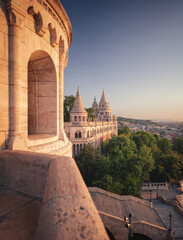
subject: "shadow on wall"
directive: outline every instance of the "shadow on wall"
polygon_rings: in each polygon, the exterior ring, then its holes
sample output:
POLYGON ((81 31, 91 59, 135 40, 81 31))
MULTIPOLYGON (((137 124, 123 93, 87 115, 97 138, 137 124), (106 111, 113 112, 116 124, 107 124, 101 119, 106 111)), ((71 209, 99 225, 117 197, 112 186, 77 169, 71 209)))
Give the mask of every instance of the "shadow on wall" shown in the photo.
POLYGON ((132 239, 133 240, 153 240, 151 238, 147 237, 147 236, 142 234, 134 233, 132 239))
POLYGON ((109 229, 107 228, 106 227, 106 231, 110 240, 115 240, 114 236, 113 235, 109 229))

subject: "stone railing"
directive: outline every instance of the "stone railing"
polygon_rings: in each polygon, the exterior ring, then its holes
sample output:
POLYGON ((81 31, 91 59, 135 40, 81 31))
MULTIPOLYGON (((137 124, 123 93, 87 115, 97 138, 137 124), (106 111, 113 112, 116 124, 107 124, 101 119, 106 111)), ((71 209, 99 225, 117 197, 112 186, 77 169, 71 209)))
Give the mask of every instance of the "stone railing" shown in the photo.
POLYGON ((174 234, 170 232, 165 228, 160 227, 143 221, 138 221, 136 222, 132 222, 132 232, 135 233, 143 234, 149 237, 150 239, 155 240, 159 239, 164 240, 174 239, 172 235, 174 234))
POLYGON ((97 210, 93 202, 86 186, 78 169, 74 160, 70 157, 64 157, 56 155, 44 154, 21 151, 6 151, 0 151, 0 185, 34 197, 43 198, 42 205, 37 228, 36 239, 53 240, 60 239, 64 240, 75 239, 82 240, 80 239, 109 240, 97 210))
POLYGON ((72 239, 90 239, 97 240, 99 239, 104 240, 108 238, 101 220, 98 213, 79 171, 73 158, 65 157, 59 157, 51 162, 49 166, 44 195, 43 200, 43 204, 41 212, 39 218, 37 235, 36 236, 36 240, 45 239, 43 240, 57 239, 61 239, 65 240, 72 239))
POLYGON ((157 198, 161 200, 165 203, 172 206, 183 216, 183 209, 181 205, 176 201, 172 201, 168 200, 161 196, 157 196, 157 198))
MULTIPOLYGON (((145 235, 149 237, 153 240, 161 239, 162 240, 168 240, 170 236, 170 232, 165 228, 160 227, 146 222, 144 221, 137 221, 133 222, 133 220, 131 226, 132 233, 136 233, 145 235)), ((116 240, 128 240, 128 236, 129 230, 126 228, 124 219, 111 215, 101 211, 99 211, 100 216, 106 228, 108 228, 111 232, 116 240)))
POLYGON ((69 139, 72 143, 77 142, 84 142, 82 141, 87 142, 91 142, 93 139, 93 141, 97 138, 93 137, 88 137, 90 138, 69 138, 69 139))
POLYGON ((144 183, 143 188, 142 186, 142 190, 151 190, 160 189, 163 190, 161 189, 168 190, 168 183, 166 182, 162 182, 164 183, 144 183))

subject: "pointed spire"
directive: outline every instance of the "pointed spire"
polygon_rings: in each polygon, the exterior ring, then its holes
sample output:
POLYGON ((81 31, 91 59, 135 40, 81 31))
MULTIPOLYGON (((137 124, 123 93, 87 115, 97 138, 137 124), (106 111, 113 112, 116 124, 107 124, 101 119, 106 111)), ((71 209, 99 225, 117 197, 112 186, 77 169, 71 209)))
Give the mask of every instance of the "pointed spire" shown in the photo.
POLYGON ((92 108, 94 108, 96 110, 98 106, 97 102, 96 101, 96 97, 94 97, 94 102, 93 100, 92 108))
POLYGON ((83 104, 80 92, 79 85, 78 87, 75 100, 74 105, 71 111, 69 112, 74 113, 87 113, 87 112, 84 107, 83 104))
POLYGON ((103 88, 102 96, 100 102, 107 103, 108 103, 104 89, 103 88))
POLYGON ((103 90, 100 102, 99 103, 99 110, 103 110, 101 111, 106 110, 110 110, 109 103, 108 103, 104 89, 103 90))

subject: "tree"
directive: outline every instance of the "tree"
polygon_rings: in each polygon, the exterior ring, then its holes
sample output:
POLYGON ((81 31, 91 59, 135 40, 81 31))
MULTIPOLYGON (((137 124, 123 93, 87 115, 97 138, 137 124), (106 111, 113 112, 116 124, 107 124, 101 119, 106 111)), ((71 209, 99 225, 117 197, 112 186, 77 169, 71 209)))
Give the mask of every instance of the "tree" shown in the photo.
POLYGON ((150 172, 154 169, 154 161, 151 149, 145 145, 141 147, 139 153, 139 157, 141 164, 143 176, 142 177, 143 181, 147 180, 148 178, 149 180, 149 176, 150 172))
POLYGON ((183 137, 179 138, 175 138, 175 139, 173 143, 173 150, 174 150, 183 155, 183 137))
POLYGON ((157 141, 154 135, 148 132, 141 131, 137 131, 133 136, 133 140, 134 140, 136 144, 138 149, 144 145, 145 145, 151 148, 152 147, 155 145, 157 141))
POLYGON ((166 154, 170 152, 172 148, 170 140, 166 138, 160 138, 157 143, 158 148, 162 151, 163 154, 166 154))
POLYGON ((122 135, 122 134, 130 136, 131 133, 129 127, 128 126, 124 126, 123 128, 118 130, 118 135, 122 135))
POLYGON ((78 156, 76 156, 75 160, 87 186, 94 186, 93 183, 97 181, 102 181, 104 177, 108 172, 108 163, 107 158, 106 158, 100 154, 99 150, 94 148, 90 145, 85 145, 83 149, 81 151, 78 156))
POLYGON ((72 95, 68 96, 65 96, 64 99, 64 122, 69 122, 70 118, 69 114, 71 110, 72 109, 74 104, 75 99, 76 98, 72 95))
POLYGON ((96 117, 94 108, 90 107, 92 108, 85 108, 85 109, 88 113, 88 117, 89 121, 94 121, 96 117))
POLYGON ((181 180, 183 177, 183 156, 177 153, 169 153, 171 154, 164 155, 163 158, 164 161, 162 161, 166 172, 169 174, 170 178, 172 178, 176 180, 181 180))

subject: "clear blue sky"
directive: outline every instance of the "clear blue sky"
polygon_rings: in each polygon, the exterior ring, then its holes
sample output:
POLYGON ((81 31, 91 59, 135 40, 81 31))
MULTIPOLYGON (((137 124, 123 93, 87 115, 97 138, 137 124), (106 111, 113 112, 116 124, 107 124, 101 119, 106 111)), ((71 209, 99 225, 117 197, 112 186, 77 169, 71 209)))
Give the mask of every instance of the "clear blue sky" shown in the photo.
POLYGON ((73 39, 69 53, 69 58, 68 65, 65 71, 65 95, 76 94, 77 87, 79 85, 83 101, 85 107, 90 107, 93 101, 94 95, 99 101, 104 88, 113 114, 126 117, 150 119, 169 119, 183 121, 183 0, 75 0, 61 0, 71 22, 73 30, 73 39))

